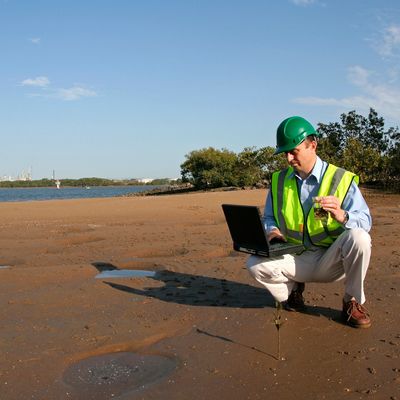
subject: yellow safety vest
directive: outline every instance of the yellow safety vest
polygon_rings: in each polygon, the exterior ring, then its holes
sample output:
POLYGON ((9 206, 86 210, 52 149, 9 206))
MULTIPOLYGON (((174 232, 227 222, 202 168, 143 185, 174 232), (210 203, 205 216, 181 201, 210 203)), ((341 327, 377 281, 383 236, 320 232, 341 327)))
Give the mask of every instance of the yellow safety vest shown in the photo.
MULTIPOLYGON (((335 220, 329 214, 326 221, 315 219, 313 206, 306 216, 299 197, 296 179, 293 173, 293 167, 273 173, 271 186, 273 211, 276 223, 282 233, 288 241, 299 244, 304 243, 304 237, 306 232, 308 233, 311 243, 317 246, 329 247, 334 241, 344 230, 343 226, 335 220)), ((320 185, 318 196, 324 196, 333 195, 339 198, 341 205, 353 181, 358 185, 359 179, 357 175, 328 163, 328 165, 320 185)))

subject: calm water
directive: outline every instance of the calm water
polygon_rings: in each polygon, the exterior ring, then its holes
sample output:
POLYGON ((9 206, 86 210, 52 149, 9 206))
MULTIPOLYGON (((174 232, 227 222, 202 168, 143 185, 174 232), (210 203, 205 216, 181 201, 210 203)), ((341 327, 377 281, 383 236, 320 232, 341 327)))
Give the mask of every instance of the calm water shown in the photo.
POLYGON ((149 190, 156 188, 158 186, 151 186, 148 185, 144 186, 108 186, 84 188, 72 187, 61 187, 60 189, 52 188, 0 188, 0 202, 27 201, 62 199, 91 198, 95 198, 112 197, 149 190))

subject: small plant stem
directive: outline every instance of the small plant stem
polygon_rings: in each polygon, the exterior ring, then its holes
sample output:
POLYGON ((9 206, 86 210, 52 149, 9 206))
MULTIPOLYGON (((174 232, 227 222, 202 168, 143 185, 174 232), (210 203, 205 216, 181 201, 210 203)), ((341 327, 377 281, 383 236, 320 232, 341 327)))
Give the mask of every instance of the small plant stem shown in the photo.
POLYGON ((280 312, 282 308, 282 306, 281 302, 277 301, 275 302, 276 310, 274 316, 274 323, 277 330, 277 360, 279 360, 281 359, 280 354, 280 328, 283 323, 282 320, 281 314, 280 312))
POLYGON ((278 330, 278 350, 277 352, 278 356, 278 360, 279 360, 281 359, 280 354, 280 330, 278 330))

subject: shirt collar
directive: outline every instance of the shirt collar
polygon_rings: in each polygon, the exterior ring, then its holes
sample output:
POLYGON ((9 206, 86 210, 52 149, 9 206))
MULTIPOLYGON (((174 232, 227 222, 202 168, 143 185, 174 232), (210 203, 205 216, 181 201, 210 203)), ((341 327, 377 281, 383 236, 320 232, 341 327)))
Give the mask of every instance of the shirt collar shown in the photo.
MULTIPOLYGON (((317 155, 316 160, 316 162, 313 169, 310 174, 307 178, 308 180, 313 175, 319 184, 321 182, 324 170, 324 163, 317 155)), ((293 171, 289 177, 292 178, 296 177, 300 179, 301 179, 296 173, 294 169, 293 171)))

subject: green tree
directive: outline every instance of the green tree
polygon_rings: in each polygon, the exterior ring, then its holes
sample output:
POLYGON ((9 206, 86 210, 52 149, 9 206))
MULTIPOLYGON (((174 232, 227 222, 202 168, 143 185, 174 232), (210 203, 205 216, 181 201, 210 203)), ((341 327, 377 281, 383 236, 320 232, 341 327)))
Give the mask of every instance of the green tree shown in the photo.
POLYGON ((255 147, 246 147, 238 155, 225 149, 219 150, 208 148, 193 151, 186 156, 186 160, 181 166, 181 173, 183 182, 190 182, 197 188, 205 188, 229 186, 239 186, 244 187, 270 183, 272 172, 287 167, 286 158, 282 155, 274 155, 275 149, 271 147, 265 147, 258 149, 255 147))
POLYGON ((389 142, 389 136, 388 132, 384 130, 384 119, 378 116, 377 112, 373 109, 371 107, 367 118, 357 114, 354 110, 346 114, 341 114, 342 123, 347 133, 347 139, 354 138, 358 139, 362 144, 364 146, 370 146, 376 149, 383 154, 387 150, 389 142))
POLYGON ((378 116, 377 112, 371 108, 367 117, 357 114, 354 110, 340 115, 340 122, 336 122, 327 124, 318 123, 318 131, 322 136, 319 141, 318 152, 321 157, 331 163, 339 165, 351 170, 360 176, 361 182, 382 182, 388 178, 387 174, 391 171, 391 175, 394 179, 391 157, 394 157, 396 147, 398 144, 399 137, 397 128, 392 128, 385 130, 384 118, 378 116))
POLYGON ((318 152, 321 158, 329 162, 334 164, 338 164, 343 157, 343 153, 346 143, 346 138, 345 130, 340 123, 335 122, 327 124, 319 123, 318 126, 318 130, 321 135, 318 145, 318 152))
POLYGON ((259 148, 257 160, 258 165, 262 172, 262 182, 268 184, 271 182, 272 174, 275 171, 283 169, 287 167, 287 161, 283 152, 275 156, 275 148, 269 146, 265 147, 259 148))
POLYGON ((387 153, 387 160, 386 164, 387 168, 387 175, 390 179, 392 181, 396 182, 397 189, 400 189, 400 131, 396 128, 391 128, 389 133, 390 137, 390 142, 389 147, 387 153))
POLYGON ((262 181, 262 174, 263 172, 260 163, 260 151, 254 147, 246 147, 243 151, 239 153, 237 157, 236 174, 239 185, 243 187, 246 186, 254 186, 262 181))
POLYGON ((348 138, 347 145, 343 152, 343 159, 342 168, 356 172, 359 177, 361 182, 370 182, 380 180, 383 178, 380 174, 383 170, 384 160, 379 151, 371 146, 365 145, 357 138, 348 138))
POLYGON ((233 152, 226 149, 218 150, 210 147, 197 150, 195 150, 186 155, 186 159, 181 165, 181 171, 182 181, 192 183, 195 187, 200 189, 230 186, 237 186, 238 183, 238 179, 236 175, 237 155, 233 152))

